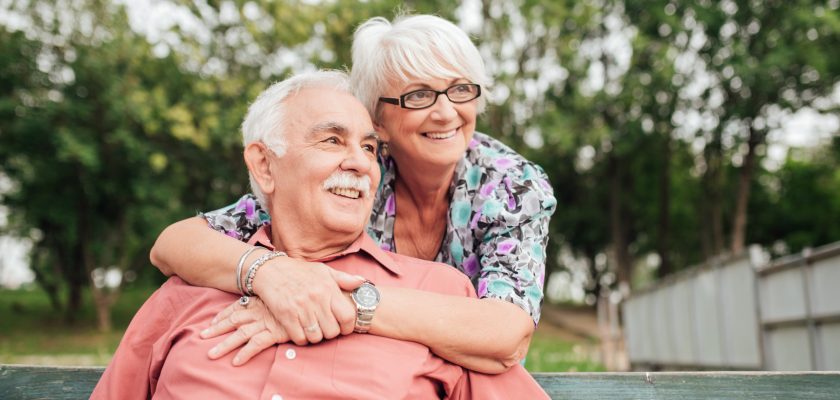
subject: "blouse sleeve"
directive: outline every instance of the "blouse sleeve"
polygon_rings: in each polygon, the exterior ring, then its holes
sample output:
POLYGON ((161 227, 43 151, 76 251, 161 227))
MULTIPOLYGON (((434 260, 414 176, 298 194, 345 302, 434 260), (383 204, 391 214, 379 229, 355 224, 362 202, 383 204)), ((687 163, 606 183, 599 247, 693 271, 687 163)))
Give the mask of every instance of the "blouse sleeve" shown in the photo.
POLYGON ((264 225, 270 223, 270 218, 268 213, 261 205, 253 194, 246 194, 236 202, 226 207, 213 211, 199 214, 207 221, 209 227, 215 230, 241 241, 246 242, 264 225))
POLYGON ((556 201, 546 175, 531 166, 530 179, 513 182, 511 178, 505 178, 503 182, 499 182, 496 199, 486 201, 482 209, 488 224, 480 243, 478 252, 480 267, 477 285, 477 293, 480 298, 496 298, 516 304, 530 314, 535 324, 539 321, 545 275, 546 249, 549 232, 549 220, 556 207, 556 201))

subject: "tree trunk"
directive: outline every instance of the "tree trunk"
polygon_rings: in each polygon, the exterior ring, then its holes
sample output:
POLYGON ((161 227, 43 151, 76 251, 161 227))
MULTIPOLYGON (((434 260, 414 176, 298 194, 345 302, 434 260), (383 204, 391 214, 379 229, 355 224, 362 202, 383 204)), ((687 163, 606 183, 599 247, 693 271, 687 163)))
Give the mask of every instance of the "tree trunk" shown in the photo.
MULTIPOLYGON (((35 280, 47 295, 53 311, 60 312, 63 308, 59 294, 59 285, 54 282, 52 282, 45 272, 46 264, 45 266, 45 261, 44 250, 34 246, 31 251, 32 256, 30 263, 30 267, 35 275, 35 280)), ((60 276, 54 280, 60 280, 60 276)))
POLYGON ((713 256, 720 255, 724 250, 723 207, 723 177, 722 168, 723 160, 721 134, 719 131, 714 133, 714 138, 706 147, 704 151, 705 155, 707 169, 704 175, 705 201, 708 212, 705 218, 709 225, 710 238, 709 236, 710 252, 706 258, 713 256))
POLYGON ((657 274, 660 278, 672 273, 673 271, 669 255, 670 247, 670 183, 671 151, 671 138, 670 133, 666 133, 664 137, 662 160, 663 160, 660 170, 659 183, 659 199, 658 232, 657 249, 660 259, 660 265, 657 274))
POLYGON ((107 333, 112 330, 111 308, 115 299, 115 295, 111 293, 108 293, 107 288, 97 288, 94 282, 91 282, 91 285, 94 303, 97 319, 97 325, 100 332, 107 333))
POLYGON ((80 275, 81 275, 80 267, 75 267, 71 266, 68 271, 69 272, 68 281, 68 294, 67 307, 65 311, 65 319, 68 324, 74 324, 77 320, 78 315, 82 302, 82 284, 80 275))
POLYGON ((742 166, 739 172, 739 177, 737 194, 735 212, 733 217, 731 251, 733 255, 739 255, 744 251, 747 220, 748 205, 752 179, 755 168, 757 147, 763 142, 763 135, 751 127, 750 128, 747 153, 744 158, 742 166))
POLYGON ((616 268, 617 280, 619 289, 624 296, 629 295, 631 275, 631 263, 628 251, 628 244, 624 214, 620 166, 620 162, 614 150, 609 156, 609 165, 608 169, 610 186, 610 216, 611 238, 614 264, 616 268))

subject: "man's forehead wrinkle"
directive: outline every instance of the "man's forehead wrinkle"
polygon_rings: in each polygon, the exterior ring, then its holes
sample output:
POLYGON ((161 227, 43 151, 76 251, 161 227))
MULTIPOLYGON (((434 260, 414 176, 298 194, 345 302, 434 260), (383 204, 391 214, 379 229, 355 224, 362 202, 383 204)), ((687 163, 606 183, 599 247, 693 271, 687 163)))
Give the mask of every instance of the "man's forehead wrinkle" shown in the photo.
POLYGON ((322 132, 332 132, 344 135, 346 135, 349 129, 344 125, 338 122, 332 121, 325 121, 315 124, 310 130, 310 134, 316 134, 322 132))
POLYGON ((306 135, 307 139, 314 139, 319 133, 330 132, 338 134, 343 136, 347 135, 348 130, 346 126, 338 122, 332 121, 324 121, 316 124, 310 128, 306 135))

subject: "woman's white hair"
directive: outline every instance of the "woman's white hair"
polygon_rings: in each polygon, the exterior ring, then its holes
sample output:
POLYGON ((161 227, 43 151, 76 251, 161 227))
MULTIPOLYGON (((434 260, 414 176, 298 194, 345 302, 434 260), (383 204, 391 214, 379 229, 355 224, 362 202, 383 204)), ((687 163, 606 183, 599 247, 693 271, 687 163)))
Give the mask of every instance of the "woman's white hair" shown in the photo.
MULTIPOLYGON (((440 17, 429 15, 404 15, 396 18, 393 23, 382 17, 370 18, 356 29, 352 46, 352 68, 350 77, 356 96, 368 110, 372 118, 377 121, 378 98, 393 86, 404 84, 412 80, 449 79, 463 78, 487 88, 492 82, 487 75, 483 61, 478 50, 465 32, 452 23, 440 17)), ((485 97, 480 97, 478 111, 482 112, 486 103, 485 97)))
MULTIPOLYGON (((321 70, 313 72, 301 73, 285 80, 273 84, 261 93, 250 106, 241 127, 243 138, 243 147, 255 142, 262 142, 279 157, 283 156, 286 150, 285 111, 286 107, 285 100, 304 89, 317 88, 324 88, 333 89, 340 92, 352 93, 351 87, 347 74, 341 71, 327 70, 321 70)), ((249 171, 249 178, 253 194, 257 197, 261 204, 266 205, 265 196, 249 171)))

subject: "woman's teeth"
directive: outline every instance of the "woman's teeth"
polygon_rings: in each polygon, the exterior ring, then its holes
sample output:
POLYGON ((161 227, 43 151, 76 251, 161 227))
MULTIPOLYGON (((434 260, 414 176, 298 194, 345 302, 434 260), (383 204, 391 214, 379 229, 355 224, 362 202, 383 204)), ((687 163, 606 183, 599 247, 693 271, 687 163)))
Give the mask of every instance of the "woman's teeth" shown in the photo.
POLYGON ((446 132, 428 132, 424 134, 428 138, 441 140, 439 139, 447 139, 453 137, 456 133, 456 129, 446 132))

